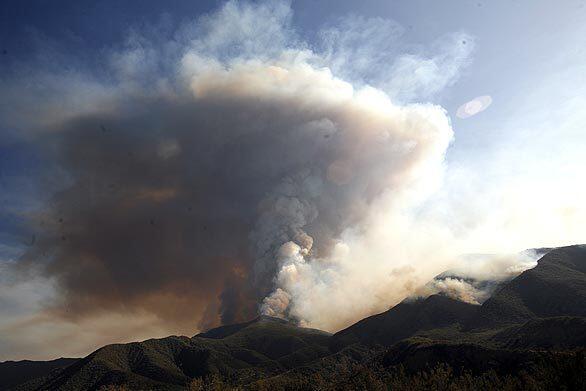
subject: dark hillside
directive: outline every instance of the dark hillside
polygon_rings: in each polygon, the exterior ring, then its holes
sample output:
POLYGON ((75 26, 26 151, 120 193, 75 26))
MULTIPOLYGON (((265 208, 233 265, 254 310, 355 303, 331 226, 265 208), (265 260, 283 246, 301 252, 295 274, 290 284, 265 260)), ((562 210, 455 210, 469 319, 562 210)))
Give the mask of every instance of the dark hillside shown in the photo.
POLYGON ((530 319, 563 316, 569 316, 586 317, 586 247, 580 245, 554 249, 541 258, 535 268, 526 271, 505 285, 481 306, 478 317, 474 323, 474 327, 492 327, 496 325, 522 323, 530 319))
POLYGON ((498 342, 508 349, 537 349, 560 350, 569 350, 586 346, 586 318, 574 317, 551 317, 553 318, 536 319, 529 321, 522 325, 517 326, 513 326, 500 332, 493 337, 493 340, 498 342))
POLYGON ((8 361, 0 363, 0 390, 5 390, 29 380, 45 376, 55 370, 66 367, 80 359, 73 358, 59 358, 59 359, 48 361, 32 361, 28 360, 16 361, 8 361))
POLYGON ((432 295, 425 299, 411 300, 406 300, 386 312, 366 318, 350 327, 335 334, 332 339, 332 346, 336 349, 355 343, 360 343, 368 345, 380 345, 389 346, 402 339, 413 336, 422 331, 441 328, 453 325, 463 324, 476 314, 478 306, 466 303, 441 295, 432 295))
POLYGON ((133 343, 109 345, 98 350, 52 377, 39 386, 36 384, 29 389, 95 390, 110 384, 124 384, 133 389, 146 389, 177 390, 182 389, 194 378, 209 376, 215 374, 242 382, 250 381, 256 378, 278 373, 290 368, 308 363, 329 353, 327 346, 330 335, 321 331, 297 327, 283 320, 267 317, 261 317, 250 322, 209 331, 191 338, 176 336, 133 343))

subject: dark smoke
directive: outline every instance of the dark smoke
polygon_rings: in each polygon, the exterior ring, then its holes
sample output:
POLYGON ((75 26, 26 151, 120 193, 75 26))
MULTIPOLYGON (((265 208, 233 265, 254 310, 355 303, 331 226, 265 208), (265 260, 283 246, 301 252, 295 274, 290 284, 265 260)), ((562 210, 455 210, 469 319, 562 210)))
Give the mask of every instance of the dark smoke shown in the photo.
MULTIPOLYGON (((253 263, 248 236, 254 226, 259 201, 295 164, 287 151, 300 149, 287 139, 287 133, 301 121, 294 113, 283 113, 268 105, 240 102, 203 103, 192 100, 179 107, 163 100, 133 102, 133 110, 118 109, 119 114, 85 116, 68 122, 47 137, 48 154, 68 176, 69 186, 55 195, 43 221, 46 227, 34 248, 24 257, 34 263, 46 253, 45 273, 58 279, 66 307, 76 314, 114 305, 143 306, 145 297, 163 295, 180 298, 195 297, 203 303, 219 295, 222 299, 222 320, 231 322, 241 320, 255 311, 249 308, 256 303, 243 279, 247 276, 253 263), (239 124, 241 134, 234 135, 233 129, 239 118, 247 118, 239 124)), ((165 312, 166 303, 163 308, 147 309, 165 312)))

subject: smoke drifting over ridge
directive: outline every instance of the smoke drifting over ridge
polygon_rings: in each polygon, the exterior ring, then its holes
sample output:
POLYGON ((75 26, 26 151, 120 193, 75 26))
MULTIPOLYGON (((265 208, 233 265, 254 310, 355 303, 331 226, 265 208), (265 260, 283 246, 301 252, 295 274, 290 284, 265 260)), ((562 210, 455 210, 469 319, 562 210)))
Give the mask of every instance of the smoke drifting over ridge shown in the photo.
POLYGON ((452 268, 435 277, 432 281, 417 289, 411 297, 426 297, 433 294, 441 294, 471 304, 481 304, 489 298, 502 284, 511 280, 523 272, 536 266, 537 260, 551 249, 531 249, 515 254, 468 255, 460 257, 453 263, 452 268))
POLYGON ((33 80, 43 87, 43 94, 22 93, 14 85, 6 118, 38 145, 63 178, 60 191, 34 220, 39 234, 35 244, 23 257, 18 267, 36 271, 55 280, 59 299, 47 308, 51 314, 74 320, 104 311, 144 311, 188 331, 198 317, 201 327, 247 319, 257 313, 288 317, 313 327, 336 330, 399 301, 447 267, 454 254, 450 231, 434 222, 418 218, 416 210, 441 182, 444 154, 454 134, 444 109, 430 104, 397 104, 390 97, 428 96, 454 81, 460 67, 466 65, 474 40, 457 35, 445 38, 443 53, 398 55, 387 73, 374 67, 391 58, 380 55, 370 67, 356 63, 355 48, 383 53, 382 39, 371 41, 371 36, 383 36, 393 25, 381 20, 343 20, 343 29, 328 28, 322 49, 313 49, 297 37, 291 25, 291 9, 283 2, 254 4, 230 2, 216 12, 159 39, 154 32, 132 33, 125 48, 110 53, 106 76, 88 72, 34 73, 33 80), (35 106, 35 115, 22 115, 25 106, 35 106))

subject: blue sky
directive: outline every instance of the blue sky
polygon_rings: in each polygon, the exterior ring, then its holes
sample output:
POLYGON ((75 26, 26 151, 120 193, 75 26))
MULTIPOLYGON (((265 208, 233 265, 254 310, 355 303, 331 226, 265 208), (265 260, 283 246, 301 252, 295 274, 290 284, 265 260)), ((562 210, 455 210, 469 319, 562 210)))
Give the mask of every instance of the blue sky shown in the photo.
MULTIPOLYGON (((16 292, 0 303, 0 314, 9 319, 0 329, 40 315, 45 307, 37 302, 54 297, 54 280, 43 275, 16 281, 10 265, 18 263, 18 255, 36 242, 44 210, 66 186, 76 167, 62 168, 63 162, 54 158, 55 122, 68 120, 68 110, 82 116, 88 114, 88 105, 107 102, 129 111, 135 91, 144 94, 152 84, 165 91, 169 80, 181 79, 174 63, 181 61, 180 71, 185 71, 188 58, 177 45, 196 42, 197 50, 209 57, 204 67, 234 55, 240 44, 249 47, 245 55, 263 60, 292 47, 299 57, 307 49, 316 57, 305 61, 313 67, 328 67, 334 76, 350 83, 358 91, 367 84, 385 93, 397 106, 434 104, 443 107, 455 136, 446 148, 437 179, 409 214, 448 234, 459 252, 519 251, 525 248, 586 242, 582 223, 586 217, 584 174, 586 151, 586 5, 585 0, 543 1, 528 0, 362 1, 335 1, 302 0, 282 3, 287 15, 277 15, 274 23, 260 20, 253 11, 250 37, 233 37, 221 18, 204 16, 224 6, 222 1, 59 1, 4 1, 0 7, 0 173, 0 292, 16 292), (491 96, 492 104, 483 111, 464 119, 456 117, 457 108, 479 96, 491 96), (253 29, 256 21, 262 28, 277 25, 275 36, 253 29), (197 42, 197 33, 210 35, 197 42)), ((107 311, 92 334, 77 341, 70 354, 81 354, 103 342, 127 340, 140 321, 124 319, 120 313, 107 311), (128 326, 109 340, 98 337, 108 323, 114 321, 128 326)), ((44 331, 35 330, 32 337, 21 336, 10 341, 0 338, 0 357, 51 357, 51 351, 39 348, 44 331)), ((47 327, 55 341, 91 321, 79 318, 77 322, 52 319, 47 327)), ((156 313, 145 311, 150 333, 161 336, 174 331, 175 324, 157 324, 156 313)), ((202 64, 192 59, 195 68, 202 64)), ((105 103, 104 112, 112 109, 105 103)))

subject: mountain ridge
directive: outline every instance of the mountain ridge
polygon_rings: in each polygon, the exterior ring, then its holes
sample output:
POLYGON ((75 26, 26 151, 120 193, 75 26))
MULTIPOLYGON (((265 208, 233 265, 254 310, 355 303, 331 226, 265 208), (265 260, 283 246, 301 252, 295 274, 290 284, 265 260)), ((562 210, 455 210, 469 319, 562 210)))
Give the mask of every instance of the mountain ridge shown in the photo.
POLYGON ((191 337, 175 336, 132 343, 107 345, 61 369, 57 369, 40 379, 18 386, 18 390, 73 390, 84 389, 95 390, 112 385, 125 385, 133 389, 179 390, 200 379, 213 379, 249 389, 272 383, 274 389, 279 389, 279 384, 303 384, 316 376, 335 382, 339 381, 337 373, 351 374, 354 367, 378 367, 380 373, 389 373, 400 367, 405 369, 406 378, 412 373, 419 373, 435 365, 450 365, 458 376, 469 371, 479 377, 491 371, 507 376, 539 368, 544 373, 560 366, 571 368, 582 365, 583 356, 573 356, 586 348, 586 246, 579 245, 553 249, 542 257, 535 268, 526 271, 503 285, 482 305, 469 304, 441 295, 406 300, 385 312, 368 317, 333 335, 319 330, 298 327, 295 323, 283 319, 260 316, 250 321, 211 329, 191 337))

